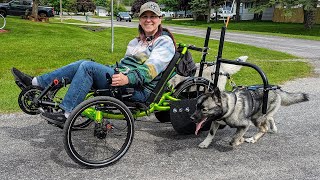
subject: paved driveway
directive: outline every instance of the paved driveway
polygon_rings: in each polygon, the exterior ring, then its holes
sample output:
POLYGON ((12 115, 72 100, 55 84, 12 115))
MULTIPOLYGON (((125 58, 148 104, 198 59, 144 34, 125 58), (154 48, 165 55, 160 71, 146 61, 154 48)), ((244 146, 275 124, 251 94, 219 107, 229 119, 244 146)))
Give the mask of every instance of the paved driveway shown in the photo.
MULTIPOLYGON (((236 148, 232 148, 228 144, 235 130, 228 127, 218 132, 211 146, 207 149, 200 149, 196 147, 205 137, 205 132, 198 136, 192 135, 185 136, 177 134, 169 124, 157 123, 152 116, 136 123, 135 136, 133 143, 127 154, 117 163, 109 167, 98 169, 84 169, 73 162, 67 155, 63 148, 62 137, 62 130, 49 125, 38 116, 31 116, 20 113, 14 114, 0 115, 0 179, 136 179, 237 179, 316 179, 320 179, 320 145, 319 141, 320 113, 319 109, 320 99, 320 82, 318 77, 312 77, 289 82, 283 85, 283 89, 293 92, 302 91, 310 94, 310 101, 286 107, 281 107, 279 111, 275 116, 279 132, 275 134, 267 134, 256 144, 244 144, 236 148)), ((294 49, 301 40, 289 39, 293 43, 285 45, 294 49)), ((270 46, 279 46, 282 41, 273 43, 269 42, 270 46)), ((247 135, 251 134, 256 130, 252 126, 247 135)), ((320 46, 309 54, 320 52, 320 46)), ((197 34, 198 30, 192 30, 193 34, 197 34)), ((320 60, 320 55, 312 59, 320 60)))

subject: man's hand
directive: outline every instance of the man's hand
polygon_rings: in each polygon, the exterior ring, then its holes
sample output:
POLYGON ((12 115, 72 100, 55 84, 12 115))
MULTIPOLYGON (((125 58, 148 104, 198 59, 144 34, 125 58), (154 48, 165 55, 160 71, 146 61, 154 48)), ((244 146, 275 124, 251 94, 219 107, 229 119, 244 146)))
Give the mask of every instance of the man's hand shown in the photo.
POLYGON ((121 73, 117 74, 114 74, 112 77, 112 82, 111 86, 123 86, 129 83, 129 80, 127 76, 121 73))

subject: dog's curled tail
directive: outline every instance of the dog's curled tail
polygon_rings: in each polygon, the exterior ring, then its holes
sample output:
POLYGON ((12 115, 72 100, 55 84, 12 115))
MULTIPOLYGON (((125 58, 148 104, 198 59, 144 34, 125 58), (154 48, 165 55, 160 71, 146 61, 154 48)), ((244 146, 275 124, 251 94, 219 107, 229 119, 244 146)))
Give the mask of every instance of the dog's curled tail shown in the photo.
POLYGON ((281 99, 281 105, 283 106, 287 106, 298 103, 308 101, 309 99, 309 98, 308 94, 304 93, 290 93, 282 90, 278 90, 278 94, 280 95, 281 99))
MULTIPOLYGON (((243 66, 231 64, 227 64, 223 63, 221 65, 222 72, 227 73, 231 75, 232 75, 238 72, 243 66)), ((248 56, 241 56, 235 60, 238 62, 246 62, 246 61, 248 58, 248 56)))

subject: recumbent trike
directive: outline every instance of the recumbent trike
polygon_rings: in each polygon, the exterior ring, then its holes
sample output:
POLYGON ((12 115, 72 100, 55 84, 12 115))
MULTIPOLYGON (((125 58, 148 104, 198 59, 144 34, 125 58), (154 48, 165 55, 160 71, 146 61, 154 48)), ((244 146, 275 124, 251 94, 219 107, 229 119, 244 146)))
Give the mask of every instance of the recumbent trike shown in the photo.
MULTIPOLYGON (((170 63, 162 75, 161 79, 156 86, 153 92, 145 103, 133 102, 129 100, 132 90, 131 88, 121 89, 117 88, 93 90, 87 95, 86 99, 73 110, 64 125, 63 130, 64 135, 63 139, 65 150, 72 160, 81 165, 94 168, 107 166, 119 160, 128 150, 133 140, 134 134, 134 122, 137 118, 149 115, 154 112, 156 117, 160 122, 171 122, 173 127, 178 133, 187 134, 194 133, 196 125, 190 119, 190 115, 195 111, 196 98, 207 90, 213 90, 217 85, 219 73, 215 73, 213 81, 202 77, 202 72, 205 65, 210 66, 215 65, 215 72, 219 72, 221 63, 226 63, 251 67, 255 69, 260 74, 264 84, 259 88, 264 88, 264 94, 263 113, 265 114, 268 95, 270 88, 265 74, 255 65, 248 63, 222 59, 222 54, 226 27, 222 27, 218 54, 216 62, 206 62, 206 58, 211 29, 212 28, 208 28, 203 49, 192 45, 179 44, 179 47, 170 63), (202 56, 200 64, 200 68, 198 77, 191 77, 181 82, 175 87, 171 87, 168 82, 175 72, 178 64, 189 49, 202 52, 202 56)), ((34 86, 24 87, 16 81, 22 90, 18 98, 18 102, 20 107, 25 113, 33 115, 39 114, 42 111, 59 111, 59 104, 62 99, 57 97, 57 92, 68 83, 67 80, 58 81, 54 80, 49 86, 44 89, 34 86)), ((203 128, 208 131, 210 124, 207 124, 203 128)))

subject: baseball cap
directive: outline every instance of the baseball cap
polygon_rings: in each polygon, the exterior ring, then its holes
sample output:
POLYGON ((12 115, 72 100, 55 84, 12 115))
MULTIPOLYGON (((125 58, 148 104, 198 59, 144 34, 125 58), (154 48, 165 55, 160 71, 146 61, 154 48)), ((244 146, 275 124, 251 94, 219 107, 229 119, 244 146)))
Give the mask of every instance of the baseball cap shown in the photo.
POLYGON ((144 12, 149 11, 150 11, 154 13, 158 16, 161 16, 161 13, 159 5, 157 3, 150 1, 148 2, 147 2, 141 6, 139 14, 139 18, 144 12))

